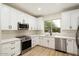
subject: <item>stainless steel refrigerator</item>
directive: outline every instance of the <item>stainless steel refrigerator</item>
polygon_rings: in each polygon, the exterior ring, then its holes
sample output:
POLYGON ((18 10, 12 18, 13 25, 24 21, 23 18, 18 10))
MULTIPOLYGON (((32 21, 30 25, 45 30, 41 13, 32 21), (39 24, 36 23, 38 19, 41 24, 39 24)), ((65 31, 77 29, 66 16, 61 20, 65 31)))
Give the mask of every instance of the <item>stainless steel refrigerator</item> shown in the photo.
POLYGON ((79 26, 78 26, 76 34, 76 38, 77 50, 77 55, 79 55, 79 26))

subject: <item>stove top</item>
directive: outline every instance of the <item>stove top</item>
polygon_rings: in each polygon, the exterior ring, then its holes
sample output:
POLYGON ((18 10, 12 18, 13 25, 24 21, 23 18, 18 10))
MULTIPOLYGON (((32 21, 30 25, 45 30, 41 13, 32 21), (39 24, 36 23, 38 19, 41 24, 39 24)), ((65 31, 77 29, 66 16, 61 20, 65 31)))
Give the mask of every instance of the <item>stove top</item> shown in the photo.
POLYGON ((31 40, 31 37, 29 36, 18 36, 15 38, 20 38, 22 42, 26 41, 31 40))

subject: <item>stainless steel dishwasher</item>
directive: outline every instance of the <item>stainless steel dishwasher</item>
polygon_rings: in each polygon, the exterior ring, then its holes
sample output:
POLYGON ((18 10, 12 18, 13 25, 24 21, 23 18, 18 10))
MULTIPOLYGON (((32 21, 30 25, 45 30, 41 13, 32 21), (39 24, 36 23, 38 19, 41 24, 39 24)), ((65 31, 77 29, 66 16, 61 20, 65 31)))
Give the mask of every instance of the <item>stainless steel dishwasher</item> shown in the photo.
POLYGON ((67 52, 67 48, 66 39, 62 38, 64 39, 61 39, 61 51, 66 52, 67 52))
POLYGON ((55 50, 60 51, 66 52, 67 48, 66 50, 66 39, 56 38, 55 39, 55 50))

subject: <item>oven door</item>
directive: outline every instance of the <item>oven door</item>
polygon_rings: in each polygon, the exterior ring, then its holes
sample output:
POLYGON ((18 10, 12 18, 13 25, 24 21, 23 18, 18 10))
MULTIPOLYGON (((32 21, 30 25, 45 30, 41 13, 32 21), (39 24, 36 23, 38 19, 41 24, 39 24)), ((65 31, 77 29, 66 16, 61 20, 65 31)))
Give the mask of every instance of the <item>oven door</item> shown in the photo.
POLYGON ((31 48, 31 40, 27 40, 27 41, 22 42, 22 50, 24 50, 30 48, 31 48))

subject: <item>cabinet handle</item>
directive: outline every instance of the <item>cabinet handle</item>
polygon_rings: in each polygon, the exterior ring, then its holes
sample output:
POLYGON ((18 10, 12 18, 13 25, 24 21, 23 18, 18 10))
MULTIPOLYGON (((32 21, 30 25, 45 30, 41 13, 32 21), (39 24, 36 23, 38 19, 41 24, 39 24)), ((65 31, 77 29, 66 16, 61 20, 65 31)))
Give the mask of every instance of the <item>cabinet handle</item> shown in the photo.
POLYGON ((46 41, 49 43, 49 40, 46 41))
POLYGON ((13 26, 9 25, 9 29, 12 29, 12 27, 13 26))
POLYGON ((72 29, 72 26, 70 26, 70 29, 72 29))
POLYGON ((10 56, 14 56, 16 54, 14 53, 10 56))
POLYGON ((23 23, 25 23, 25 20, 23 18, 23 23))
POLYGON ((15 42, 11 42, 11 44, 15 44, 15 42))
POLYGON ((67 41, 71 41, 73 40, 69 40, 67 41))
POLYGON ((16 48, 14 47, 12 48, 10 49, 12 50, 16 48))

